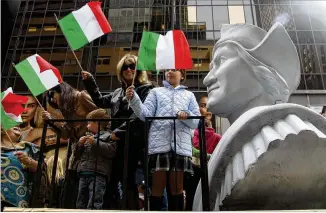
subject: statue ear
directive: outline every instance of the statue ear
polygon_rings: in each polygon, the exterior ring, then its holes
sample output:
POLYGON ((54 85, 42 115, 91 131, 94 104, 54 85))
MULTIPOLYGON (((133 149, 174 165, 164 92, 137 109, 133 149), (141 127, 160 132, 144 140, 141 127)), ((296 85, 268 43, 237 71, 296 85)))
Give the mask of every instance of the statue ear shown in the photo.
POLYGON ((290 95, 289 88, 286 82, 279 82, 283 80, 280 78, 278 78, 274 75, 278 75, 276 73, 274 74, 272 70, 264 66, 255 66, 253 70, 258 80, 264 88, 265 92, 269 94, 274 100, 274 101, 279 100, 277 101, 282 100, 283 102, 287 102, 289 95, 290 95))

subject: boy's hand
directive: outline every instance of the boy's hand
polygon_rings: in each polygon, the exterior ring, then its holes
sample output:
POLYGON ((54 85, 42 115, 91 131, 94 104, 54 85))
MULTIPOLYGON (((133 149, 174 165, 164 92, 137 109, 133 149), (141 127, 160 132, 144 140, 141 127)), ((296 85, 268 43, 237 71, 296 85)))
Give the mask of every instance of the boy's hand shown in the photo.
POLYGON ((83 146, 90 136, 84 136, 79 139, 79 144, 77 145, 82 146, 83 146))
POLYGON ((87 144, 92 145, 94 144, 95 140, 94 141, 94 136, 88 136, 87 140, 87 144))

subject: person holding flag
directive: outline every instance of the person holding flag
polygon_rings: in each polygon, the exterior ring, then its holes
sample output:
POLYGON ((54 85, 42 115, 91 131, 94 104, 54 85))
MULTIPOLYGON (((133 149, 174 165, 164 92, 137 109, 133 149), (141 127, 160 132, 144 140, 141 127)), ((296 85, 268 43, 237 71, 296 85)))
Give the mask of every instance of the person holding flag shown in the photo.
MULTIPOLYGON (((24 208, 28 207, 30 199, 32 183, 33 177, 37 171, 38 161, 40 155, 40 151, 36 145, 32 143, 24 141, 19 141, 19 139, 21 132, 19 127, 14 127, 4 130, 3 125, 1 127, 1 162, 2 160, 1 169, 1 208, 7 207, 17 207, 24 208)), ((38 194, 36 206, 40 207, 44 207, 47 193, 46 190, 48 186, 48 177, 46 171, 46 165, 44 162, 41 167, 42 177, 41 182, 40 193, 38 194)))
MULTIPOLYGON (((126 89, 134 83, 135 91, 143 102, 151 89, 155 87, 153 83, 149 82, 146 71, 136 70, 137 56, 129 54, 126 54, 118 63, 116 73, 121 84, 121 87, 117 89, 113 92, 107 95, 102 95, 91 73, 82 70, 82 76, 85 87, 96 105, 101 108, 111 108, 111 118, 132 118, 129 131, 130 137, 128 161, 128 178, 127 182, 128 194, 128 201, 127 208, 130 210, 138 210, 138 191, 136 183, 136 170, 138 161, 143 159, 141 151, 144 147, 144 122, 138 119, 131 108, 128 108, 128 101, 124 98, 126 89)), ((108 187, 115 190, 118 188, 118 182, 122 182, 122 178, 124 163, 124 143, 126 131, 126 123, 119 121, 112 122, 111 126, 114 136, 121 140, 118 144, 117 155, 114 165, 111 180, 112 187, 108 187)))
POLYGON ((186 76, 185 69, 192 69, 192 61, 187 40, 181 30, 168 31, 165 36, 150 32, 143 32, 143 36, 139 53, 138 67, 142 69, 147 68, 159 70, 164 70, 164 74, 166 79, 163 83, 164 87, 155 88, 151 91, 143 104, 133 86, 128 87, 126 91, 126 98, 131 101, 130 105, 134 112, 141 120, 145 120, 145 117, 177 116, 178 120, 175 123, 176 142, 173 136, 174 126, 172 120, 153 120, 149 132, 149 145, 148 149, 149 157, 149 169, 152 174, 152 191, 150 199, 150 211, 159 211, 162 209, 163 193, 168 181, 168 211, 182 211, 184 207, 183 182, 185 172, 193 173, 191 161, 192 154, 191 129, 197 128, 198 120, 185 120, 189 116, 200 116, 199 107, 193 93, 186 90, 186 87, 180 84, 185 80, 186 76))
MULTIPOLYGON (((87 114, 97 108, 93 103, 88 94, 84 92, 80 92, 74 89, 68 84, 62 81, 59 70, 57 69, 37 54, 35 54, 22 61, 18 65, 14 65, 31 92, 35 97, 49 90, 47 93, 50 104, 61 111, 65 119, 85 118, 87 114)), ((78 10, 72 12, 58 21, 56 14, 55 17, 78 63, 79 67, 83 70, 79 61, 74 51, 84 46, 103 35, 112 31, 111 27, 102 10, 100 1, 90 1, 78 10)), ((62 130, 63 136, 69 136, 73 147, 80 137, 86 133, 86 124, 76 123, 72 126, 65 123, 58 124, 56 121, 56 125, 62 130)), ((72 193, 72 199, 76 199, 76 188, 70 188, 76 186, 76 167, 78 162, 75 158, 74 153, 72 153, 67 177, 73 182, 66 182, 66 193, 72 193)), ((75 200, 70 201, 66 199, 62 207, 70 208, 74 208, 75 200)), ((39 104, 43 110, 42 116, 45 120, 54 117, 39 104)))
MULTIPOLYGON (((62 113, 63 119, 86 119, 87 114, 97 108, 93 102, 91 98, 86 91, 79 91, 67 83, 63 82, 55 87, 51 89, 47 92, 47 103, 53 108, 58 110, 62 113)), ((62 122, 55 122, 56 127, 61 130, 61 137, 65 138, 69 138, 69 142, 71 143, 72 151, 70 157, 67 161, 68 165, 68 170, 66 174, 63 188, 65 196, 62 197, 62 208, 75 208, 78 190, 78 186, 77 167, 80 159, 75 154, 76 147, 80 137, 84 136, 87 131, 87 122, 76 122, 72 123, 62 122)), ((43 111, 42 114, 43 119, 50 119, 55 118, 53 113, 47 111, 43 111)))
MULTIPOLYGON (((85 91, 81 92, 71 87, 70 85, 63 81, 59 70, 37 54, 28 57, 16 65, 14 64, 15 68, 20 75, 42 109, 42 119, 52 119, 54 116, 43 108, 43 107, 37 100, 36 96, 47 92, 47 100, 51 107, 60 110, 64 119, 85 119, 87 114, 97 108, 89 96, 85 91)), ((81 136, 85 135, 87 123, 63 123, 55 122, 54 125, 61 130, 61 136, 64 138, 69 138, 73 148, 81 136)), ((75 157, 74 153, 72 153, 69 163, 69 170, 66 175, 66 192, 71 194, 72 199, 76 199, 77 195, 77 174, 76 170, 78 161, 75 157)), ((63 207, 68 208, 74 208, 76 202, 65 199, 64 202, 63 207)))
MULTIPOLYGON (((40 154, 39 150, 36 145, 29 142, 19 142, 21 131, 18 126, 22 121, 21 114, 24 110, 21 104, 26 104, 28 100, 27 97, 14 94, 10 88, 1 93, 1 205, 2 209, 6 206, 21 207, 23 208, 28 206, 30 196, 31 184, 28 182, 31 180, 31 176, 37 171, 38 161, 40 154)), ((47 189, 47 184, 46 167, 46 163, 41 166, 42 170, 42 189, 47 189)), ((37 200, 39 201, 36 205, 43 207, 44 205, 46 193, 42 190, 37 200)))

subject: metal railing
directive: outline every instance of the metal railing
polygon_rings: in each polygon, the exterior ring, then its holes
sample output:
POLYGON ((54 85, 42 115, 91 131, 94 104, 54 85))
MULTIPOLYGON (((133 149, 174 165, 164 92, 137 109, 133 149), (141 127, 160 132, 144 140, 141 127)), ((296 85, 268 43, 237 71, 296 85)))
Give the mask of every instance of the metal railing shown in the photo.
MULTIPOLYGON (((53 208, 53 203, 56 198, 56 180, 55 182, 59 154, 61 131, 53 124, 56 122, 63 122, 67 123, 80 122, 87 122, 89 121, 98 122, 98 134, 100 131, 101 122, 118 121, 126 122, 126 129, 124 150, 124 162, 122 184, 123 188, 122 195, 123 193, 122 202, 122 209, 127 210, 127 188, 128 166, 129 147, 130 137, 130 121, 133 119, 125 118, 112 118, 110 119, 55 119, 45 120, 42 135, 40 150, 40 156, 38 160, 38 165, 36 174, 34 177, 30 202, 30 207, 36 207, 37 198, 40 192, 40 186, 42 171, 41 171, 44 160, 46 134, 48 126, 51 126, 57 134, 57 138, 55 146, 54 162, 53 164, 51 181, 52 189, 49 201, 49 208, 53 208)), ((210 211, 209 194, 208 181, 207 158, 204 121, 205 117, 203 116, 190 116, 186 119, 199 119, 199 123, 198 127, 199 131, 200 149, 200 160, 202 192, 202 202, 204 211, 210 211)), ((176 160, 175 156, 176 146, 176 123, 177 117, 145 117, 145 126, 144 130, 145 135, 144 142, 145 140, 144 162, 143 166, 145 191, 144 193, 145 201, 145 205, 144 207, 145 211, 149 211, 148 204, 148 194, 149 190, 148 171, 148 140, 149 122, 156 120, 173 120, 173 130, 174 134, 173 136, 174 146, 173 159, 176 160)), ((65 176, 67 174, 69 162, 69 155, 71 148, 73 142, 69 141, 66 161, 65 176)), ((96 142, 97 150, 99 150, 99 144, 100 138, 98 135, 96 142)), ((98 155, 96 155, 95 171, 97 171, 98 155)), ((96 178, 93 187, 93 195, 95 194, 96 178)), ((63 201, 67 198, 65 192, 63 195, 63 201)), ((92 205, 94 209, 94 200, 95 196, 93 197, 92 205)), ((98 173, 95 172, 95 179, 98 173)))
MULTIPOLYGON (((199 131, 200 157, 201 179, 202 189, 202 201, 203 211, 210 211, 209 194, 208 179, 207 160, 206 141, 204 120, 205 122, 205 116, 190 116, 186 119, 200 119, 198 127, 199 131)), ((175 154, 176 152, 176 123, 177 117, 170 116, 172 117, 145 117, 145 143, 144 162, 148 162, 148 138, 149 122, 155 120, 173 120, 173 132, 174 150, 173 155, 174 155, 173 159, 176 160, 175 154)), ((148 163, 145 163, 144 167, 145 189, 145 211, 148 210, 148 163)), ((176 169, 176 162, 174 162, 175 167, 176 169)))

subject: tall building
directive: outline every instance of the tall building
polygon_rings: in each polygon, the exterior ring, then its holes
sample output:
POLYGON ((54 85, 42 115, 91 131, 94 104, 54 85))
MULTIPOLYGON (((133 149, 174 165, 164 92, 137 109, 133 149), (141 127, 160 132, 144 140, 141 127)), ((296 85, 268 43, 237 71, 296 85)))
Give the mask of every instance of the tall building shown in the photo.
MULTIPOLYGON (((102 0, 102 7, 113 29, 112 33, 105 35, 75 52, 84 69, 93 73, 101 91, 106 92, 112 91, 119 86, 116 74, 116 65, 120 58, 127 53, 137 54, 143 29, 163 34, 170 29, 183 29, 188 39, 194 64, 193 69, 187 72, 187 80, 185 84, 198 96, 205 94, 206 89, 202 82, 209 70, 212 48, 214 44, 220 37, 221 24, 230 23, 248 23, 257 25, 267 30, 277 21, 282 22, 285 26, 298 49, 301 62, 301 82, 297 92, 293 94, 290 101, 305 105, 326 105, 326 58, 325 54, 326 44, 326 20, 324 16, 326 9, 326 1, 290 0, 102 0)), ((80 69, 54 17, 54 13, 60 18, 84 5, 88 0, 21 0, 18 13, 13 26, 13 31, 2 67, 1 87, 2 91, 11 85, 17 93, 26 93, 27 89, 24 83, 12 66, 11 63, 17 63, 30 55, 37 53, 61 70, 64 80, 76 88, 83 89, 80 74, 80 69)), ((163 78, 162 73, 149 72, 151 79, 160 83, 163 78)))
POLYGON ((14 1, 5 0, 1 1, 1 47, 2 45, 1 52, 1 66, 3 66, 4 61, 6 54, 8 46, 9 41, 10 43, 11 34, 15 20, 18 10, 20 2, 19 0, 15 1, 14 1))

